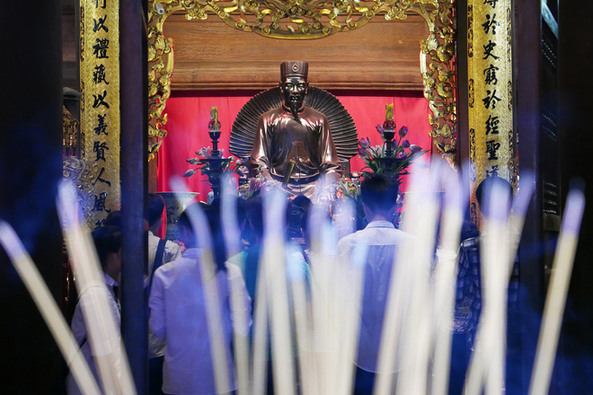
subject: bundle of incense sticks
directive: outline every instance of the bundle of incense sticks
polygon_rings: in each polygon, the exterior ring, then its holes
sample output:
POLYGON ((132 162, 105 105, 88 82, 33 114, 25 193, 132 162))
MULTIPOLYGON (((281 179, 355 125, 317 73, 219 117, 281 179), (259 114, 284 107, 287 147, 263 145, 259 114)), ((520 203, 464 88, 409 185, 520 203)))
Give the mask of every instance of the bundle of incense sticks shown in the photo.
POLYGON ((529 201, 533 192, 533 177, 530 173, 526 173, 521 182, 521 186, 512 204, 507 191, 495 186, 485 202, 489 205, 488 211, 493 214, 485 222, 484 230, 481 235, 481 263, 483 306, 479 324, 475 349, 472 356, 466 379, 466 393, 471 394, 480 394, 485 385, 486 393, 493 393, 500 392, 504 386, 506 342, 505 332, 506 328, 506 307, 507 287, 518 245, 529 201))
POLYGON ((120 394, 132 394, 136 393, 124 347, 110 307, 105 296, 109 292, 106 287, 100 267, 99 260, 88 230, 81 224, 80 217, 76 211, 76 194, 74 186, 70 183, 63 181, 59 187, 58 192, 58 212, 76 278, 76 283, 89 341, 103 386, 103 390, 107 393, 120 394))
MULTIPOLYGON (((266 393, 268 348, 271 347, 272 371, 276 392, 283 394, 348 394, 352 392, 354 365, 357 350, 359 314, 365 263, 369 246, 359 245, 349 262, 336 262, 337 231, 326 206, 314 206, 311 213, 310 275, 308 279, 283 238, 286 197, 277 191, 265 194, 265 237, 254 311, 254 338, 250 345, 245 338, 235 337, 235 359, 239 393, 266 393)), ((441 166, 427 173, 414 169, 404 211, 403 230, 412 235, 395 257, 379 359, 379 372, 375 385, 375 393, 422 394, 446 394, 449 371, 450 342, 459 237, 467 193, 458 175, 447 171, 441 166), (438 199, 436 190, 444 191, 445 200, 438 199), (441 224, 437 243, 436 238, 438 220, 441 224)), ((494 189, 490 208, 496 215, 487 221, 482 237, 483 310, 480 319, 477 341, 466 380, 467 394, 500 393, 505 385, 504 373, 506 301, 507 286, 525 215, 534 185, 533 175, 524 174, 521 180, 519 192, 513 201, 502 191, 494 189)), ((541 395, 547 392, 584 203, 583 193, 576 189, 570 193, 554 262, 530 392, 541 395)), ((84 315, 103 318, 88 323, 102 328, 103 332, 91 336, 91 341, 103 340, 112 345, 111 357, 98 359, 103 386, 114 393, 134 393, 127 362, 111 319, 99 298, 94 298, 84 315)), ((82 292, 100 287, 96 274, 85 274, 84 270, 98 267, 89 241, 68 208, 75 206, 67 194, 62 196, 61 214, 70 253, 75 264, 82 292)), ((218 291, 210 287, 207 291, 210 333, 217 388, 226 388, 229 375, 222 336, 218 291)), ((204 231, 197 236, 202 253, 202 279, 212 278, 214 267, 211 239, 203 212, 189 213, 193 226, 204 231)), ((3 223, 0 227, 0 239, 26 284, 36 284, 34 271, 22 269, 25 255, 16 236, 3 223)), ((38 303, 64 354, 70 356, 75 348, 66 327, 53 319, 60 312, 38 303)), ((68 358, 80 386, 90 393, 99 392, 79 355, 68 358)), ((222 221, 225 228, 237 226, 233 196, 223 196, 223 211, 231 215, 222 221)), ((339 218, 338 229, 353 229, 353 208, 346 205, 339 211, 349 213, 339 218)), ((27 285, 35 300, 48 299, 39 286, 27 285)), ((225 238, 229 245, 238 245, 238 233, 226 230, 225 238)), ((232 311, 241 311, 243 301, 231 298, 232 311)), ((173 184, 175 190, 184 191, 186 187, 178 181, 173 184)), ((234 195, 232 188, 223 188, 224 194, 234 195)))
POLYGON ((453 325, 452 319, 455 301, 455 280, 457 272, 457 250, 460 244, 460 231, 462 227, 465 207, 469 196, 469 187, 463 188, 462 182, 449 166, 441 166, 441 183, 444 194, 442 205, 441 226, 438 236, 437 263, 434 276, 434 289, 432 298, 434 331, 432 335, 434 351, 433 362, 433 375, 431 389, 431 395, 445 395, 448 391, 448 387, 451 347, 451 329, 453 325))
MULTIPOLYGON (((226 351, 221 313, 221 304, 216 276, 216 267, 213 256, 212 235, 206 218, 198 204, 192 204, 186 210, 193 229, 200 229, 200 234, 195 231, 196 244, 201 251, 201 257, 198 261, 196 267, 200 275, 208 319, 208 333, 210 341, 211 357, 215 375, 215 387, 219 393, 229 392, 230 375, 229 377, 226 351)), ((188 188, 180 178, 173 178, 170 183, 173 190, 186 193, 188 188)), ((183 198, 183 194, 177 194, 176 198, 180 203, 183 198)))
POLYGON ((578 240, 578 236, 585 205, 585 198, 580 186, 570 191, 567 200, 561 233, 559 238, 552 270, 538 343, 530 387, 530 395, 543 395, 548 393, 550 379, 560 331, 561 319, 563 314, 570 277, 578 240))
POLYGON ((2 220, 0 226, 0 242, 10 258, 13 264, 39 309, 72 373, 77 385, 84 394, 100 394, 99 387, 88 366, 72 333, 42 277, 11 226, 2 220))

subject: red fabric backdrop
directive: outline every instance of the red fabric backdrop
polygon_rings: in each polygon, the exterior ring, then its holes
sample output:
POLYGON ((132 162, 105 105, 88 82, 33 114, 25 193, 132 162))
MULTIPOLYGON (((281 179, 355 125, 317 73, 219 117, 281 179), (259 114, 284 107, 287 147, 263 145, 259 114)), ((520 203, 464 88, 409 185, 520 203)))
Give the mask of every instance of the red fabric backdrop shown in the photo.
MULTIPOLYGON (((211 106, 217 106, 222 127, 219 148, 224 149, 225 156, 229 155, 228 149, 231 129, 235 118, 242 107, 257 91, 236 95, 221 96, 211 92, 190 96, 178 96, 169 98, 165 112, 169 115, 166 127, 168 135, 163 141, 158 157, 157 166, 157 187, 159 192, 171 191, 168 180, 174 175, 180 176, 192 166, 187 163, 186 159, 196 156, 195 151, 203 147, 211 146, 207 128, 211 106)), ((418 145, 425 149, 431 149, 430 126, 428 120, 428 103, 421 93, 395 92, 371 92, 365 93, 353 92, 333 92, 351 115, 356 125, 359 138, 370 137, 372 146, 383 143, 375 128, 378 123, 382 123, 385 117, 385 104, 394 103, 394 117, 398 128, 403 125, 407 126, 409 131, 407 137, 410 142, 418 145)), ((199 199, 205 202, 207 194, 210 190, 206 177, 198 171, 194 176, 185 179, 189 190, 200 193, 199 199)), ((360 157, 356 156, 351 159, 351 171, 359 171, 364 167, 364 163, 360 157)), ((422 158, 428 161, 430 153, 426 153, 422 158)))

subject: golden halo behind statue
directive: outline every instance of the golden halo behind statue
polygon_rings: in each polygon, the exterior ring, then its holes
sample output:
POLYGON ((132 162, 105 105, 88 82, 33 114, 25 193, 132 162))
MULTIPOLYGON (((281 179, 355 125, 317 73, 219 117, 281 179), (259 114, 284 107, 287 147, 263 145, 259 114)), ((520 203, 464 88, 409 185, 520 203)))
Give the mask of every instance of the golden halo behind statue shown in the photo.
MULTIPOLYGON (((304 100, 305 105, 322 113, 327 117, 333 141, 340 161, 347 161, 356 154, 358 140, 356 127, 351 116, 336 97, 323 89, 310 86, 304 100)), ((249 157, 256 137, 259 116, 272 109, 280 107, 283 102, 283 96, 279 87, 275 87, 262 92, 254 96, 242 107, 233 124, 230 139, 230 152, 234 155, 241 158, 249 157)))

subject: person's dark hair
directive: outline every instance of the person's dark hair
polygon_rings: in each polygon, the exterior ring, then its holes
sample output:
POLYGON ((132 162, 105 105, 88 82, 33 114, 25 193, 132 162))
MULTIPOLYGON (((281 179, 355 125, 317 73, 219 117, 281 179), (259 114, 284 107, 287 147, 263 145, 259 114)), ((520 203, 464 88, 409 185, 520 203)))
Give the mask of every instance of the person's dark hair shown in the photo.
POLYGON ((92 236, 99 259, 102 267, 104 268, 107 262, 108 253, 116 253, 120 250, 122 243, 122 234, 120 228, 115 226, 103 226, 96 229, 92 232, 92 236))
POLYGON ((498 188, 502 191, 508 193, 509 197, 512 197, 513 189, 511 184, 506 180, 497 176, 488 177, 481 181, 476 190, 476 198, 483 214, 487 217, 488 213, 489 199, 492 193, 493 189, 498 188))
POLYGON ((210 228, 212 238, 214 259, 217 271, 221 270, 226 271, 227 250, 222 227, 222 222, 220 216, 220 207, 219 200, 215 200, 210 204, 203 208, 210 228))
POLYGON ((374 211, 387 211, 394 207, 397 201, 398 185, 389 178, 382 175, 376 175, 376 174, 369 177, 365 177, 361 184, 361 198, 363 203, 370 209, 374 211))
POLYGON ((115 226, 121 228, 121 211, 117 210, 119 211, 113 211, 108 214, 105 220, 104 226, 115 226))
POLYGON ((219 204, 216 202, 210 205, 205 204, 200 202, 201 203, 193 203, 187 207, 178 219, 178 226, 190 229, 195 236, 196 233, 192 226, 187 212, 198 208, 193 205, 200 205, 206 217, 211 233, 213 246, 212 246, 215 264, 217 271, 221 270, 226 271, 226 245, 224 241, 224 237, 221 224, 219 204))
POLYGON ((160 195, 156 194, 148 194, 147 196, 146 203, 145 218, 150 226, 154 225, 162 216, 163 211, 165 207, 164 199, 160 195))
POLYGON ((298 237, 305 236, 307 229, 308 215, 311 204, 311 200, 303 195, 299 195, 289 202, 286 209, 285 217, 288 228, 288 236, 293 237, 298 237))
MULTIPOLYGON (((177 226, 181 228, 185 228, 189 229, 192 233, 195 233, 191 222, 189 218, 188 212, 198 208, 193 205, 198 205, 202 203, 195 202, 188 205, 178 218, 177 222, 177 226)), ((189 244, 192 245, 193 241, 189 244)))

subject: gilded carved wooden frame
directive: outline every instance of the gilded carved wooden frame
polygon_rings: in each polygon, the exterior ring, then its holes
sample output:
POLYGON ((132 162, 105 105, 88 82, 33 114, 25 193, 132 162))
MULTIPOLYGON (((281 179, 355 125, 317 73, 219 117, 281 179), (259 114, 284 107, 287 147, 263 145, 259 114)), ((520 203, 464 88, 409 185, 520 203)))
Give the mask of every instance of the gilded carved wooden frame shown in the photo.
POLYGON ((184 11, 186 19, 207 19, 209 15, 216 15, 233 28, 257 33, 269 37, 285 39, 307 39, 324 37, 335 33, 357 29, 365 25, 370 19, 379 14, 387 20, 404 20, 409 12, 415 12, 424 18, 428 26, 429 36, 420 42, 420 64, 424 87, 424 93, 432 113, 429 117, 434 144, 447 160, 454 162, 456 151, 456 111, 454 59, 455 51, 455 20, 453 0, 382 0, 366 1, 344 0, 168 0, 149 0, 148 31, 149 109, 149 160, 159 150, 161 141, 167 134, 165 127, 167 116, 163 111, 170 95, 174 58, 172 40, 164 36, 164 24, 168 16, 178 11, 184 11))

